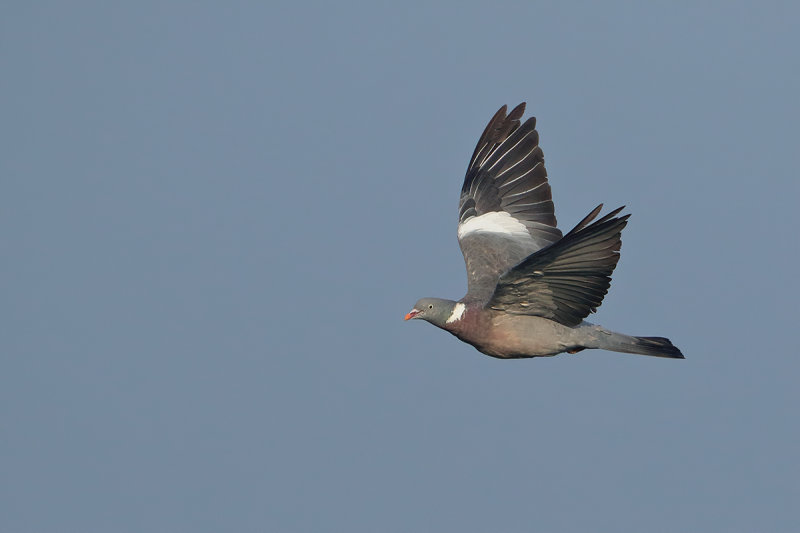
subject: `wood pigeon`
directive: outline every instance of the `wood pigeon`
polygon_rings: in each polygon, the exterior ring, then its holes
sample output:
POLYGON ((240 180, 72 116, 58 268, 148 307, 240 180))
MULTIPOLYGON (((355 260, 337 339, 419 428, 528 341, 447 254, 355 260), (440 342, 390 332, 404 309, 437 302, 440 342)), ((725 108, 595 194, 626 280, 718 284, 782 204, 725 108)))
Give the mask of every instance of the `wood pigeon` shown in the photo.
POLYGON ((526 358, 578 352, 587 349, 601 349, 619 352, 683 359, 681 351, 666 338, 630 336, 614 332, 583 320, 600 306, 611 282, 611 275, 619 259, 622 232, 630 215, 620 215, 621 207, 596 220, 603 206, 598 206, 564 236, 558 228, 534 116, 520 123, 526 106, 524 102, 507 114, 507 106, 501 107, 484 130, 469 163, 459 201, 458 241, 466 264, 468 292, 459 302, 436 298, 422 298, 404 319, 423 319, 467 342, 485 354, 499 358, 526 358))

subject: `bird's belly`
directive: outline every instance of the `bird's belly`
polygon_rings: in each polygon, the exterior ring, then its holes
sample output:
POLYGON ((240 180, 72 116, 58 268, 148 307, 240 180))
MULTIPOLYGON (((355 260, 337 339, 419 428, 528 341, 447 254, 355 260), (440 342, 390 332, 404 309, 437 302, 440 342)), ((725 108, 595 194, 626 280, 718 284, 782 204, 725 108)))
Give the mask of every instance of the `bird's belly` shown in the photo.
POLYGON ((491 321, 484 337, 480 339, 464 339, 485 354, 500 358, 523 358, 551 356, 561 353, 575 346, 574 329, 545 318, 532 316, 518 315, 503 315, 494 317, 491 321))

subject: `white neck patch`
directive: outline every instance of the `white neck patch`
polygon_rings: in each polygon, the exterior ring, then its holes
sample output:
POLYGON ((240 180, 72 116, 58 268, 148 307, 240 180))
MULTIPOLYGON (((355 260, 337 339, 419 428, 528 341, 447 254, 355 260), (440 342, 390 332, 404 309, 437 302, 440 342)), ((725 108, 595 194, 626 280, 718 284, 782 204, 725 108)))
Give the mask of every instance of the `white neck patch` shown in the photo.
POLYGON ((446 321, 446 323, 451 323, 461 319, 465 311, 465 305, 459 302, 455 305, 453 310, 451 314, 446 321))

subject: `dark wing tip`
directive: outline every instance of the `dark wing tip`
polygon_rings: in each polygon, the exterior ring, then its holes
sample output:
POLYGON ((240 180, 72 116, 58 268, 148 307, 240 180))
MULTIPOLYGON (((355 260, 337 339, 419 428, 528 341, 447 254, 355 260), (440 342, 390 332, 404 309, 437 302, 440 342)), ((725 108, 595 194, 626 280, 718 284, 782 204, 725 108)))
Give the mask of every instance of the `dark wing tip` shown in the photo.
MULTIPOLYGON (((519 104, 509 113, 508 118, 510 120, 520 120, 524 113, 526 106, 526 101, 519 104)), ((506 108, 505 104, 502 108, 506 108)))
MULTIPOLYGON (((601 203, 595 208, 574 227, 567 235, 573 235, 588 226, 597 216, 601 211, 604 205, 601 203)), ((624 205, 610 212, 594 223, 594 224, 599 225, 612 219, 626 207, 624 205)), ((627 220, 630 216, 629 214, 619 217, 623 220, 627 220)))
MULTIPOLYGON (((623 210, 626 206, 623 205, 607 214, 604 217, 597 221, 598 224, 605 222, 609 220, 614 217, 623 210)), ((630 213, 624 216, 625 221, 626 219, 630 217, 630 213)))
POLYGON ((584 228, 590 224, 597 216, 601 211, 604 204, 601 203, 595 208, 578 223, 565 237, 576 233, 584 228))
POLYGON ((479 155, 486 156, 495 146, 503 141, 514 131, 519 127, 521 118, 525 110, 526 104, 524 102, 516 106, 507 116, 507 105, 501 106, 491 119, 485 128, 481 136, 473 153, 468 169, 472 169, 479 155))

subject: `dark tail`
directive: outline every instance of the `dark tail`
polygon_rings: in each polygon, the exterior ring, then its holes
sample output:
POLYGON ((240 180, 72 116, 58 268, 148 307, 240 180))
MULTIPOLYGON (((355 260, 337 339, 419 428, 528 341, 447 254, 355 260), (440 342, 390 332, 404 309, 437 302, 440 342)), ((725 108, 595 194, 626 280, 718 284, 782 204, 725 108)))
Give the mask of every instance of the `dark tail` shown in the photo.
POLYGON ((680 349, 673 345, 669 339, 661 337, 632 337, 636 340, 634 347, 635 351, 631 353, 660 357, 681 359, 685 358, 680 349))
POLYGON ((638 337, 630 336, 606 330, 601 330, 601 332, 596 338, 597 345, 588 347, 597 347, 602 349, 620 352, 668 358, 684 359, 683 355, 679 349, 673 345, 669 339, 661 337, 638 337))

